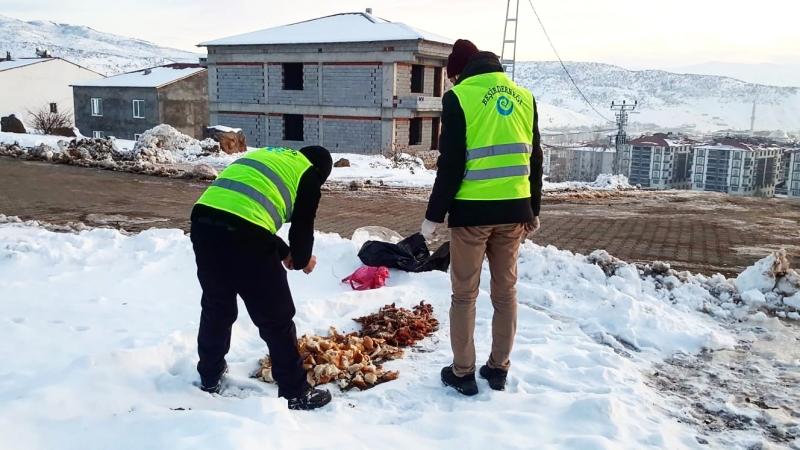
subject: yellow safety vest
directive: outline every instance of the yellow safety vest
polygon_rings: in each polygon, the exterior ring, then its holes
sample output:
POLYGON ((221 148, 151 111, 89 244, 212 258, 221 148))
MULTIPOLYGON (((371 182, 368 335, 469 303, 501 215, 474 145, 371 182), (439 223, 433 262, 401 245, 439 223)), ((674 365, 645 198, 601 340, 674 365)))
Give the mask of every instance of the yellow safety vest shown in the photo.
POLYGON ((197 203, 228 212, 275 233, 286 223, 290 221, 299 183, 304 172, 313 165, 304 155, 292 149, 268 147, 254 151, 235 161, 223 171, 199 199, 197 203))
POLYGON ((470 77, 453 87, 453 91, 458 98, 466 119, 467 158, 465 175, 455 199, 466 200, 501 200, 530 198, 530 157, 532 150, 534 113, 532 93, 516 84, 502 72, 494 72, 470 77))

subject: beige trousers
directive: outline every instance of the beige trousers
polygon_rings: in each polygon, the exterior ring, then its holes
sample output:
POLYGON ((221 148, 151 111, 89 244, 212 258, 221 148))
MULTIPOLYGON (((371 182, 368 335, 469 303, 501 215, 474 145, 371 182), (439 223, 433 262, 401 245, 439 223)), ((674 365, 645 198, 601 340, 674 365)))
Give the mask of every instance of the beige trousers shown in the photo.
POLYGON ((450 245, 452 293, 450 315, 450 326, 451 344, 454 355, 453 366, 455 375, 461 377, 475 372, 476 356, 473 337, 474 333, 476 313, 476 301, 479 291, 481 270, 485 255, 488 259, 491 276, 490 295, 494 310, 492 325, 492 349, 487 365, 492 368, 506 370, 510 368, 510 356, 516 331, 517 309, 516 291, 517 273, 517 264, 520 242, 524 232, 523 224, 452 228, 450 245))

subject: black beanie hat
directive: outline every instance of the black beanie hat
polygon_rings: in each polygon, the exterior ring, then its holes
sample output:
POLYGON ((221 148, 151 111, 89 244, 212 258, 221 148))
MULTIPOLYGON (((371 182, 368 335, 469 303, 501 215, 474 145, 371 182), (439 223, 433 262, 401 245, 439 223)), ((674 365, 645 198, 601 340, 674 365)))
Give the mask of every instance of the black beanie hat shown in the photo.
POLYGON ((332 170, 333 164, 332 158, 330 152, 325 148, 321 146, 308 146, 300 149, 299 152, 305 156, 312 164, 316 168, 320 178, 320 182, 323 183, 326 181, 332 170))

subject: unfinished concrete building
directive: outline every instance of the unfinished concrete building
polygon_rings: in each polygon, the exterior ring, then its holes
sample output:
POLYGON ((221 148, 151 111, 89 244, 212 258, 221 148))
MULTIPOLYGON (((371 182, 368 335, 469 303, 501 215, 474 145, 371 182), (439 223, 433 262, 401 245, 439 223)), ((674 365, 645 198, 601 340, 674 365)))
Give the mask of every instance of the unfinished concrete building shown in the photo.
POLYGON ((644 188, 653 189, 692 189, 691 175, 693 150, 695 142, 677 135, 658 133, 648 136, 644 136, 630 141, 624 146, 620 162, 620 173, 628 177, 631 185, 640 185, 644 188))
POLYGON ((447 86, 444 69, 453 41, 400 23, 392 23, 374 16, 368 11, 364 13, 340 14, 202 43, 208 50, 210 116, 211 125, 223 125, 243 129, 250 146, 274 146, 299 147, 307 145, 323 145, 333 152, 378 153, 396 150, 437 150, 442 106, 441 98, 447 86))

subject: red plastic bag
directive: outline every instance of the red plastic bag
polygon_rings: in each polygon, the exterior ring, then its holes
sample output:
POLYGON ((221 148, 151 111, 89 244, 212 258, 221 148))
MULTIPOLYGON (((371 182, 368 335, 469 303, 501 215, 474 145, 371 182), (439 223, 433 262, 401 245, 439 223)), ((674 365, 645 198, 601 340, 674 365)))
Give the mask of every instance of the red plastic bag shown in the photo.
POLYGON ((387 267, 371 267, 363 266, 358 269, 352 274, 341 281, 344 282, 349 282, 351 286, 354 290, 363 290, 376 289, 385 286, 385 281, 389 276, 389 272, 387 267))

